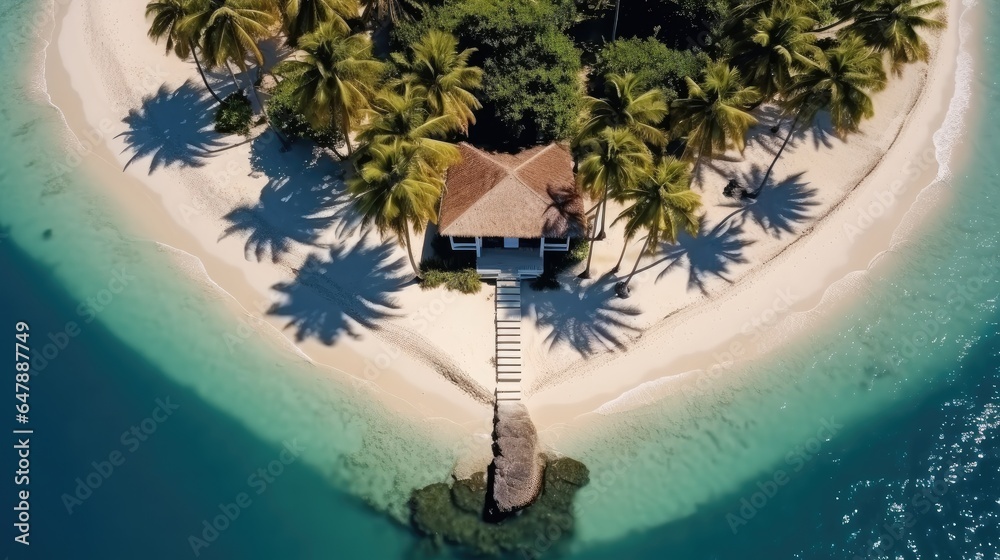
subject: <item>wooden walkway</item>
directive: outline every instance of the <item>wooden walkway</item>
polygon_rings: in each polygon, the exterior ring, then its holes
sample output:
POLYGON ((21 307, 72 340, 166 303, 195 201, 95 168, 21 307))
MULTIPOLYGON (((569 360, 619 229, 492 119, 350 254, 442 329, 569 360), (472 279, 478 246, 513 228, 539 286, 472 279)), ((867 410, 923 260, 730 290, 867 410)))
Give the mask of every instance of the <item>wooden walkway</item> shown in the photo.
POLYGON ((496 308, 496 376, 497 383, 495 395, 498 404, 502 401, 520 401, 522 395, 521 388, 522 372, 521 331, 521 280, 517 275, 507 273, 499 275, 496 284, 495 304, 496 308))

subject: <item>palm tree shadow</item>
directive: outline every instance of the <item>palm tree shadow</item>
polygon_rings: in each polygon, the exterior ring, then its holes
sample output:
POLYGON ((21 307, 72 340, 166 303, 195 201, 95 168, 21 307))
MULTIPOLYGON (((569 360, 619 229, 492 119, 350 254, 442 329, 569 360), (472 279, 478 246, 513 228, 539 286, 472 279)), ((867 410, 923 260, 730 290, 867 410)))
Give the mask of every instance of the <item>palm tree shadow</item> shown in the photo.
POLYGON ((122 121, 128 128, 117 136, 123 138, 126 144, 125 151, 130 151, 134 155, 124 164, 126 169, 139 159, 150 158, 150 175, 159 168, 175 165, 186 167, 200 167, 220 149, 228 146, 221 135, 214 131, 214 99, 202 88, 197 87, 189 80, 172 92, 163 83, 156 93, 144 97, 141 107, 132 109, 122 121))
POLYGON ((251 164, 254 172, 266 175, 269 179, 255 203, 239 205, 223 217, 230 225, 220 236, 220 240, 234 234, 247 235, 244 254, 248 260, 252 254, 259 261, 269 254, 272 261, 277 263, 291 248, 293 243, 315 246, 322 233, 332 227, 339 238, 355 233, 360 224, 361 216, 351 210, 343 181, 343 171, 339 164, 332 164, 328 174, 324 174, 321 167, 329 164, 322 152, 306 142, 285 152, 280 151, 273 133, 267 133, 255 139, 251 151, 251 164))
POLYGON ((780 182, 766 184, 754 202, 745 206, 743 212, 745 216, 760 226, 766 232, 779 239, 785 233, 796 234, 798 225, 811 219, 810 209, 820 204, 815 198, 817 190, 801 180, 804 171, 791 175, 780 182))
POLYGON ((697 288, 701 293, 708 295, 706 284, 710 278, 719 278, 731 284, 733 282, 727 277, 733 264, 744 264, 749 261, 743 254, 744 249, 756 242, 743 238, 743 224, 724 221, 707 232, 703 222, 697 236, 692 236, 685 231, 680 233, 676 244, 666 246, 663 259, 659 262, 670 261, 657 276, 658 281, 676 266, 686 263, 688 267, 688 289, 697 288))
MULTIPOLYGON (((815 198, 818 189, 809 188, 809 184, 802 181, 803 171, 790 175, 776 184, 771 178, 760 190, 759 194, 753 199, 742 198, 722 206, 736 209, 731 216, 738 214, 758 224, 766 232, 779 238, 785 233, 796 233, 796 226, 810 219, 809 209, 820 204, 815 198)), ((750 170, 735 179, 737 183, 752 191, 760 186, 766 171, 761 165, 754 165, 750 170)))
POLYGON ((616 296, 614 289, 616 278, 604 278, 585 288, 563 289, 555 291, 531 292, 524 296, 539 326, 553 327, 544 342, 550 349, 559 344, 568 344, 585 357, 603 350, 623 350, 630 334, 637 334, 641 331, 627 320, 642 314, 637 307, 626 305, 616 296))
POLYGON ((332 248, 327 256, 310 255, 291 282, 275 284, 272 289, 284 295, 283 300, 271 306, 267 314, 289 318, 286 328, 294 328, 297 342, 313 337, 327 345, 332 345, 343 335, 360 338, 357 326, 377 330, 379 320, 396 315, 400 307, 392 295, 409 282, 404 259, 394 257, 393 245, 387 243, 370 245, 365 237, 349 250, 339 247, 332 248))
MULTIPOLYGON (((794 114, 787 114, 777 107, 772 105, 768 105, 759 109, 755 114, 758 119, 758 124, 751 128, 750 135, 755 143, 759 145, 770 155, 775 156, 780 148, 794 119, 794 114), (778 127, 777 132, 773 132, 773 127, 778 127)), ((834 147, 831 139, 834 135, 829 113, 825 111, 820 111, 809 126, 799 125, 790 142, 790 147, 798 146, 803 142, 811 139, 813 146, 817 149, 834 147)))

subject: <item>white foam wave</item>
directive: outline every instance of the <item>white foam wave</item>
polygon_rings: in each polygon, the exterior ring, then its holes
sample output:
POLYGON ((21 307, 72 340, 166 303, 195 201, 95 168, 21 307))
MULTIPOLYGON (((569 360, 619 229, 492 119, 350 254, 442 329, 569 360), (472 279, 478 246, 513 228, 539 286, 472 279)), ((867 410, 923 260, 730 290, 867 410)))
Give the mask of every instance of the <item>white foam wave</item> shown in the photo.
POLYGON ((966 20, 966 15, 978 4, 978 0, 963 0, 964 9, 959 19, 959 51, 956 62, 955 85, 955 92, 950 102, 942 127, 933 134, 933 141, 936 151, 935 155, 939 165, 937 180, 941 181, 949 179, 952 173, 951 164, 953 159, 955 146, 963 138, 965 117, 971 105, 973 83, 974 59, 968 47, 968 42, 973 32, 973 25, 966 20))

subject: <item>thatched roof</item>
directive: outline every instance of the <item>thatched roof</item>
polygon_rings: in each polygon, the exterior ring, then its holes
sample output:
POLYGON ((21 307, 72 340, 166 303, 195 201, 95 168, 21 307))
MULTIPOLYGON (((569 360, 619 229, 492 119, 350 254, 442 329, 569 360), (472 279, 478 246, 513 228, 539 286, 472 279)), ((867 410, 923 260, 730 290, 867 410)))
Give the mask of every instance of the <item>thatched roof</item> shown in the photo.
POLYGON ((447 236, 536 238, 545 237, 581 237, 584 232, 584 203, 574 182, 572 157, 566 148, 555 143, 536 147, 513 154, 483 151, 463 142, 459 147, 463 160, 449 169, 440 212, 440 233, 447 236))

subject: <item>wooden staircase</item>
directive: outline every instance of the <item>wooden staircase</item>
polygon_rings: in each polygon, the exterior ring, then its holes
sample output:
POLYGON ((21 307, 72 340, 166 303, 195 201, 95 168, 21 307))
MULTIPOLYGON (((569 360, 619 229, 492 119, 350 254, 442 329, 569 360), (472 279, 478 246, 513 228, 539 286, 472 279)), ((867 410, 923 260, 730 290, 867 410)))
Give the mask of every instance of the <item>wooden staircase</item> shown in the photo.
POLYGON ((512 274, 500 274, 497 279, 495 300, 496 316, 496 376, 497 384, 495 393, 497 404, 506 401, 517 402, 521 400, 522 361, 521 342, 521 278, 512 274))

